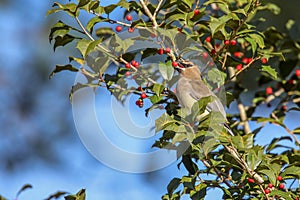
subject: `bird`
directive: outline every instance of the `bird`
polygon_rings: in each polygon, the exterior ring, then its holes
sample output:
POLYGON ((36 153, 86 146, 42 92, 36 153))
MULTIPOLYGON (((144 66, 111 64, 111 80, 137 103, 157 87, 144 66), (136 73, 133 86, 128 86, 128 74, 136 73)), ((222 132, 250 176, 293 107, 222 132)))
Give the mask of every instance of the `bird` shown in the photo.
POLYGON ((221 113, 224 118, 224 122, 222 124, 230 135, 235 136, 230 128, 225 122, 227 121, 226 114, 224 107, 220 100, 213 91, 210 90, 206 84, 202 81, 201 77, 201 73, 198 66, 193 63, 189 61, 183 60, 177 60, 178 65, 174 68, 180 73, 180 77, 177 83, 176 90, 176 96, 181 106, 186 109, 188 113, 191 113, 191 109, 195 102, 199 101, 201 98, 211 96, 215 99, 213 101, 207 104, 205 112, 200 115, 197 119, 201 119, 213 111, 217 111, 221 113))

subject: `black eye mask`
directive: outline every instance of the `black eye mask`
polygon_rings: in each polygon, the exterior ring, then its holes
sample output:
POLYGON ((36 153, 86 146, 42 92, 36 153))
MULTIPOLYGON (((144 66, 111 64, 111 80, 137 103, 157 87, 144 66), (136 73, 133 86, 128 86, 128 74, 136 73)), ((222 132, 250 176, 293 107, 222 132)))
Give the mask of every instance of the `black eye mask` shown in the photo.
POLYGON ((193 66, 193 65, 188 63, 184 63, 180 61, 178 61, 179 66, 182 68, 188 68, 193 66))

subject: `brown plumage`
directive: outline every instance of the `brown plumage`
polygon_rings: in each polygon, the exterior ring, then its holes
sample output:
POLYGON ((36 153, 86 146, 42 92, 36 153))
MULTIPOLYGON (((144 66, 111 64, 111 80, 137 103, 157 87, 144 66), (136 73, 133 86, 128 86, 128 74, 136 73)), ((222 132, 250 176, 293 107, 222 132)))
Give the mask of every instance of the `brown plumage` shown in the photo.
MULTIPOLYGON (((177 84, 176 91, 176 95, 179 102, 182 107, 186 108, 188 113, 190 113, 192 108, 193 104, 201 99, 201 98, 209 96, 214 96, 215 100, 207 105, 206 110, 199 118, 200 119, 212 111, 219 111, 223 116, 226 121, 226 113, 223 106, 221 102, 217 97, 204 83, 201 78, 201 74, 199 68, 191 62, 185 62, 179 62, 179 67, 175 68, 180 72, 180 77, 177 84)), ((230 134, 233 134, 231 130, 229 130, 230 134)), ((224 126, 227 128, 229 127, 224 126)))

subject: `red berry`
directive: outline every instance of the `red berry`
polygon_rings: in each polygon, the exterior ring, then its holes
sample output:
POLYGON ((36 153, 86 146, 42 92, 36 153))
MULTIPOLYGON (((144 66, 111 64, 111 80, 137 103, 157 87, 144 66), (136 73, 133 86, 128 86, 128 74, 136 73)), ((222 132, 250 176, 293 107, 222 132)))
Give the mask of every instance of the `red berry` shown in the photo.
POLYGON ((236 70, 240 71, 243 67, 243 65, 241 64, 239 64, 236 66, 236 70))
POLYGON ((253 178, 249 178, 247 179, 248 183, 255 183, 255 180, 253 178))
POLYGON ((130 67, 131 69, 131 67, 130 63, 126 63, 125 66, 125 67, 129 69, 130 67))
POLYGON ((283 179, 282 176, 277 176, 277 180, 280 181, 284 180, 283 179))
POLYGON ((200 12, 197 8, 195 11, 194 9, 194 15, 196 16, 200 14, 200 12))
POLYGON ((285 189, 283 188, 285 187, 283 183, 281 183, 280 185, 279 183, 279 188, 281 189, 285 189))
POLYGON ((229 40, 225 40, 224 43, 225 45, 229 45, 230 43, 230 41, 229 40))
POLYGON ((172 64, 173 67, 177 67, 178 65, 179 64, 175 61, 173 61, 172 64))
POLYGON ((133 60, 131 61, 131 65, 133 65, 138 61, 133 60))
POLYGON ((287 110, 287 106, 285 105, 283 105, 282 108, 283 111, 286 111, 287 110))
POLYGON ((130 72, 128 71, 126 71, 125 74, 125 76, 130 76, 130 72))
POLYGON ((162 55, 164 52, 165 51, 161 48, 159 49, 158 50, 158 54, 162 55))
POLYGON ((165 49, 166 53, 170 53, 171 52, 171 48, 169 47, 168 47, 165 49))
POLYGON ((129 33, 133 33, 134 32, 134 28, 133 27, 129 27, 128 30, 129 33))
POLYGON ((262 58, 261 60, 262 64, 265 64, 269 61, 265 58, 262 58))
POLYGON ((295 75, 298 77, 300 77, 300 69, 298 69, 295 71, 295 75))
POLYGON ((211 37, 209 36, 204 40, 209 43, 211 42, 211 37))
POLYGON ((251 63, 253 59, 252 58, 248 58, 248 63, 247 64, 251 63))
POLYGON ((233 47, 234 46, 237 44, 237 41, 235 40, 231 40, 230 43, 233 47))
POLYGON ((271 192, 270 189, 266 189, 264 190, 265 194, 269 194, 271 192))
POLYGON ((244 64, 248 64, 249 62, 248 58, 244 57, 243 59, 242 57, 242 61, 244 64))
POLYGON ((139 66, 139 63, 136 61, 131 64, 136 68, 140 67, 139 66))
POLYGON ((205 61, 208 57, 210 55, 206 52, 205 51, 202 55, 202 57, 205 61))
POLYGON ((145 92, 144 92, 139 96, 143 99, 147 98, 147 96, 145 92))
POLYGON ((132 16, 131 15, 127 15, 126 18, 127 19, 125 20, 132 21, 132 16))
POLYGON ((212 55, 215 55, 216 54, 216 50, 214 49, 212 49, 211 52, 212 55))
POLYGON ((220 47, 220 44, 216 43, 218 44, 215 44, 215 47, 216 49, 220 47))
POLYGON ((234 55, 236 57, 240 58, 244 55, 243 54, 242 52, 234 52, 233 56, 234 55))
POLYGON ((142 87, 140 86, 136 89, 139 91, 143 91, 142 87))
POLYGON ((121 32, 122 30, 122 26, 116 26, 115 30, 118 32, 121 32))
POLYGON ((296 81, 292 79, 288 80, 288 82, 291 86, 292 85, 296 84, 296 81))
POLYGON ((150 36, 151 38, 155 38, 157 36, 153 33, 151 33, 150 36))
MULTIPOLYGON (((271 95, 273 93, 273 89, 271 87, 267 87, 266 90, 266 94, 271 95)), ((278 176, 277 179, 278 181, 279 179, 278 178, 282 176, 278 176)), ((281 179, 282 181, 282 178, 281 179)))
POLYGON ((142 99, 139 99, 134 103, 141 108, 142 108, 144 104, 142 99))
POLYGON ((177 28, 178 32, 182 33, 180 32, 182 32, 182 28, 177 28))
POLYGON ((273 186, 272 182, 271 184, 270 182, 268 185, 269 188, 272 188, 273 186))

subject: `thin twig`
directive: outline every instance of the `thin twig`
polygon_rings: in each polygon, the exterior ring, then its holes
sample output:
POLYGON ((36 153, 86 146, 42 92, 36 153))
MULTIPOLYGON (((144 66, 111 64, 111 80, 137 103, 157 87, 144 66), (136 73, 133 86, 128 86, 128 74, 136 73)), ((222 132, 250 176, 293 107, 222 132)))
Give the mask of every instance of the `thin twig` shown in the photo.
POLYGON ((76 20, 79 25, 84 32, 89 38, 90 40, 95 41, 95 40, 88 32, 84 27, 78 17, 75 17, 76 20))
POLYGON ((202 160, 202 163, 208 168, 212 168, 216 174, 222 181, 224 183, 229 187, 233 187, 232 186, 226 179, 224 179, 222 174, 218 169, 213 166, 208 162, 206 160, 202 160))
POLYGON ((153 23, 153 27, 155 30, 158 26, 157 22, 154 16, 153 14, 152 16, 152 14, 145 3, 144 0, 140 0, 140 2, 142 6, 143 9, 152 22, 153 23))
MULTIPOLYGON (((291 135, 297 144, 299 146, 300 146, 300 142, 296 136, 295 136, 294 132, 287 127, 286 126, 282 126, 279 122, 278 125, 279 125, 285 129, 287 133, 291 135)), ((273 111, 271 114, 271 117, 278 121, 280 121, 276 115, 275 115, 273 111)), ((272 122, 276 124, 278 123, 274 122, 272 122)))
POLYGON ((159 0, 158 4, 154 12, 153 17, 153 18, 157 18, 156 17, 162 4, 164 0, 159 0))
POLYGON ((284 88, 281 88, 275 92, 273 93, 275 94, 270 95, 266 98, 265 103, 268 103, 275 99, 275 98, 279 96, 285 92, 284 88))

